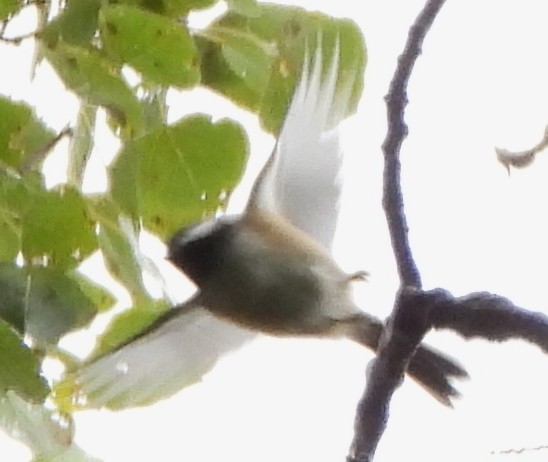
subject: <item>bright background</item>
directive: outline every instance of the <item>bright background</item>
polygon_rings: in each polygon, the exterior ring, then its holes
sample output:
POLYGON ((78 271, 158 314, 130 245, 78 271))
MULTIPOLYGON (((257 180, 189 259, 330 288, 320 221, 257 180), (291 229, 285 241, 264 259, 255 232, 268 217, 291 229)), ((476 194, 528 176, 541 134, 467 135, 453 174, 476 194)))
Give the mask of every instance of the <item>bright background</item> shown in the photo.
MULTIPOLYGON (((484 289, 506 296, 522 307, 547 313, 545 282, 548 257, 548 211, 548 157, 543 152, 530 169, 508 173, 495 158, 495 145, 517 151, 537 144, 548 121, 548 29, 546 0, 447 1, 429 34, 410 83, 407 117, 410 133, 402 149, 402 176, 412 245, 426 288, 443 287, 458 295, 484 289)), ((93 455, 108 462, 151 460, 205 462, 221 460, 274 462, 343 461, 352 437, 355 407, 364 387, 365 368, 372 355, 351 342, 278 339, 263 337, 221 362, 203 382, 149 408, 119 412, 87 411, 76 415, 77 442, 93 455)), ((459 359, 471 374, 471 380, 458 385, 463 394, 453 410, 443 408, 410 380, 394 396, 389 425, 377 453, 377 462, 400 460, 546 461, 548 449, 515 455, 493 454, 504 450, 548 445, 548 358, 535 347, 516 341, 496 345, 480 341, 466 342, 451 334, 429 334, 428 341, 459 359)), ((367 269, 372 275, 370 283, 359 285, 356 296, 363 307, 383 317, 390 313, 397 279, 381 205, 382 154, 380 148, 386 132, 385 105, 383 99, 410 26, 425 1, 410 0, 308 1, 279 2, 296 4, 356 20, 364 30, 368 51, 365 90, 358 114, 343 126, 343 141, 347 155, 343 209, 336 247, 336 257, 345 270, 367 269)), ((59 130, 75 117, 75 101, 43 65, 32 84, 27 80, 32 42, 27 40, 19 47, 0 45, 0 93, 29 101, 52 128, 59 130)), ((221 101, 217 96, 201 91, 197 95, 179 94, 172 99, 172 120, 194 109, 237 118, 249 129, 253 159, 247 185, 272 148, 273 140, 260 132, 255 118, 221 101)), ((117 148, 107 134, 102 134, 87 180, 88 189, 103 187, 105 166, 117 148)), ((28 450, 0 434, 0 459, 12 462, 29 461, 28 450)), ((48 162, 52 182, 62 180, 63 143, 48 162)), ((87 333, 67 343, 82 355, 91 348, 93 335, 87 333)), ((105 323, 93 325, 97 334, 105 323)))

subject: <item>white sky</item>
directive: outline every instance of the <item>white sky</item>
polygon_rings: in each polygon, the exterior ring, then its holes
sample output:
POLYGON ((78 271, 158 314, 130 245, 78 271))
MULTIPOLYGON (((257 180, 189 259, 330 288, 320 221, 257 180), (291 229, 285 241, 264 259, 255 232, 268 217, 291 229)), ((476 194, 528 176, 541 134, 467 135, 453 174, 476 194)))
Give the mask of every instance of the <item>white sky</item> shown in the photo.
MULTIPOLYGON (((537 144, 548 121, 548 29, 546 25, 548 6, 544 0, 464 0, 447 2, 429 34, 410 84, 407 116, 410 132, 402 151, 404 190, 413 248, 426 288, 443 287, 459 295, 478 290, 490 290, 532 310, 548 312, 545 290, 548 224, 546 204, 548 184, 548 156, 541 154, 531 169, 508 174, 495 160, 494 145, 517 150, 537 144)), ((349 342, 261 338, 224 361, 200 384, 152 407, 115 413, 91 411, 77 414, 77 442, 92 454, 108 462, 149 460, 207 462, 222 460, 274 462, 343 461, 351 440, 355 406, 363 389, 365 367, 372 354, 349 342)), ((452 335, 436 333, 428 337, 431 343, 459 358, 473 379, 459 386, 464 396, 452 410, 445 409, 408 380, 394 397, 389 427, 378 450, 376 462, 406 460, 538 461, 547 459, 548 450, 518 455, 490 455, 491 451, 548 445, 548 359, 536 348, 519 341, 496 345, 478 341, 466 342, 452 335)), ((371 282, 360 286, 357 296, 364 307, 383 317, 389 313, 397 280, 381 205, 382 142, 386 129, 384 97, 409 28, 424 1, 412 0, 283 1, 282 3, 307 5, 338 16, 352 17, 363 28, 369 53, 365 91, 358 115, 346 124, 342 133, 347 155, 344 206, 335 254, 347 270, 367 269, 372 275, 371 282)), ((30 42, 18 48, 0 46, 0 92, 38 104, 39 114, 57 131, 64 127, 74 111, 74 100, 52 90, 47 73, 41 72, 33 86, 25 82, 28 56, 30 42)), ((257 123, 240 111, 235 113, 251 131, 252 151, 261 160, 270 152, 272 139, 256 132, 257 123)), ((0 435, 0 459, 16 462, 29 460, 28 451, 0 435)), ((187 98, 183 107, 211 108, 215 116, 232 115, 224 104, 187 98)), ((113 149, 105 139, 103 161, 113 149)))

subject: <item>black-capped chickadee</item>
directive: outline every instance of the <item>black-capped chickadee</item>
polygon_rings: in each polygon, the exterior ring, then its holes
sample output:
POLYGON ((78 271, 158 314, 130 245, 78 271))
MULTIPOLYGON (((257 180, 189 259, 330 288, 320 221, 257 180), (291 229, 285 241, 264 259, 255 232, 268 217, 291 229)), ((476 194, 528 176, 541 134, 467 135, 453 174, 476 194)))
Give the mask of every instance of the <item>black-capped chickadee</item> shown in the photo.
MULTIPOLYGON (((364 312, 353 302, 350 290, 351 281, 363 277, 362 273, 348 275, 341 270, 322 246, 278 215, 258 209, 249 209, 240 217, 225 217, 205 222, 182 230, 174 236, 169 245, 169 259, 199 286, 199 292, 194 301, 200 306, 206 307, 215 315, 247 328, 274 335, 334 337, 345 337, 376 350, 383 325, 379 320, 364 312)), ((411 361, 407 372, 440 401, 448 405, 456 392, 449 381, 451 376, 465 376, 466 372, 449 359, 425 346, 420 346, 411 361)))
MULTIPOLYGON (((107 405, 114 408, 148 403, 159 396, 166 395, 200 379, 221 355, 250 339, 256 331, 277 335, 335 337, 345 337, 376 350, 383 325, 381 321, 362 311, 352 300, 350 284, 362 274, 350 275, 341 270, 330 255, 341 187, 339 177, 341 162, 336 125, 345 114, 354 77, 338 85, 338 43, 329 67, 322 71, 322 53, 319 45, 310 67, 306 58, 301 80, 297 88, 273 154, 257 180, 245 211, 239 215, 214 218, 186 228, 177 233, 168 244, 168 259, 197 285, 198 292, 191 300, 171 310, 140 334, 111 352, 91 362, 76 375, 78 386, 94 406, 107 405)), ((450 359, 425 346, 420 346, 410 363, 408 373, 440 401, 447 404, 456 393, 450 382, 452 377, 466 376, 466 372, 450 359)))

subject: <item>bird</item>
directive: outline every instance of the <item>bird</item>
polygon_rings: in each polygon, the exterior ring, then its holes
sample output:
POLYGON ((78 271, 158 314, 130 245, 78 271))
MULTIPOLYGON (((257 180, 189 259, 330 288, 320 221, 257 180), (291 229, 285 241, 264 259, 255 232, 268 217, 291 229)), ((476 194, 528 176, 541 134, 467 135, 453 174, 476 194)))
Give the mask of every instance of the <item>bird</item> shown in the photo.
MULTIPOLYGON (((341 175, 342 157, 338 131, 339 123, 348 112, 351 91, 357 75, 347 75, 340 83, 339 68, 339 39, 335 40, 331 57, 326 67, 322 50, 322 41, 320 37, 312 57, 305 53, 301 75, 273 151, 257 178, 244 211, 238 214, 217 216, 182 228, 167 243, 167 259, 196 285, 197 291, 189 300, 169 310, 141 332, 119 345, 115 349, 89 361, 72 376, 87 405, 116 409, 149 404, 201 379, 222 356, 250 341, 259 333, 281 336, 346 338, 375 351, 384 328, 383 322, 360 308, 352 298, 352 284, 367 277, 365 272, 348 274, 339 267, 331 255, 342 187, 341 175)), ((467 376, 466 371, 452 359, 426 345, 418 346, 406 372, 443 404, 450 405, 452 398, 459 395, 451 380, 467 376)))

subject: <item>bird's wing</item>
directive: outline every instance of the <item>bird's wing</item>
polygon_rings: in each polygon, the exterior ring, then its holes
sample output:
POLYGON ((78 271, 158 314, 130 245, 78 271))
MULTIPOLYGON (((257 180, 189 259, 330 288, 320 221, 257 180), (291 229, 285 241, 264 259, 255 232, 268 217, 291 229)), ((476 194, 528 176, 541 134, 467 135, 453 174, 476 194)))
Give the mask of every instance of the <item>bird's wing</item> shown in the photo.
POLYGON ((257 180, 252 193, 248 207, 257 207, 280 214, 294 225, 313 237, 328 249, 332 246, 339 210, 339 203, 342 186, 341 181, 342 155, 339 143, 338 124, 347 115, 352 89, 357 75, 347 77, 339 86, 339 43, 337 39, 334 47, 333 56, 327 70, 323 70, 321 40, 320 36, 312 62, 305 56, 301 78, 293 97, 273 153, 257 180))
POLYGON ((175 306, 144 330, 117 348, 87 362, 76 371, 68 373, 65 378, 56 388, 56 397, 61 406, 68 408, 77 407, 92 408, 107 407, 114 409, 146 405, 174 394, 187 386, 200 381, 222 356, 235 350, 254 338, 256 334, 214 316, 199 303, 196 297, 177 305, 178 299, 170 290, 160 268, 140 250, 137 232, 128 220, 120 222, 121 230, 126 234, 135 258, 142 271, 146 271, 161 284, 165 297, 175 306))
POLYGON ((145 405, 170 396, 187 386, 200 381, 205 373, 210 371, 220 357, 253 338, 255 334, 216 317, 202 307, 191 301, 168 311, 143 332, 113 351, 93 360, 70 376, 71 388, 77 390, 76 396, 82 396, 82 402, 73 403, 78 406, 98 408, 103 407, 114 409, 145 405))

